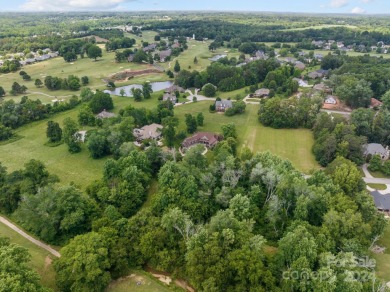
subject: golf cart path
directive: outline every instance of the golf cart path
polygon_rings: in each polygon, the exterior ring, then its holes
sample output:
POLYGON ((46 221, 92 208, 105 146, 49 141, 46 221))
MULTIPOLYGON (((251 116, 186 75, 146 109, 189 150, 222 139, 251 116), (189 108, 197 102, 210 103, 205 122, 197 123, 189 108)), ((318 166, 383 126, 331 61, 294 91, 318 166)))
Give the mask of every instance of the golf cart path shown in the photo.
POLYGON ((36 245, 46 250, 56 257, 60 257, 61 256, 59 252, 55 250, 48 245, 32 237, 16 226, 11 222, 5 218, 1 216, 0 217, 0 222, 4 224, 15 231, 22 236, 36 245))

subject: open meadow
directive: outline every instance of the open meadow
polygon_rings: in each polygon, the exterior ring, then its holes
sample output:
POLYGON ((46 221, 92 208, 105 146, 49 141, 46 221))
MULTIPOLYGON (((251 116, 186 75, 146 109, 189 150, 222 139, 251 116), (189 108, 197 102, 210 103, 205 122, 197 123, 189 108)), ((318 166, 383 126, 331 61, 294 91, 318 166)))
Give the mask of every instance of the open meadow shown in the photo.
POLYGON ((188 113, 195 115, 201 111, 204 115, 204 126, 197 130, 204 131, 221 132, 221 125, 233 122, 236 125, 240 147, 247 146, 254 152, 263 151, 269 151, 283 158, 289 159, 299 170, 306 172, 319 167, 311 151, 312 146, 314 142, 311 131, 304 129, 275 129, 263 126, 259 123, 257 113, 258 105, 247 105, 245 113, 231 117, 228 117, 222 114, 208 112, 209 106, 212 102, 202 101, 181 106, 175 107, 175 115, 178 116, 180 121, 179 128, 185 131, 184 115, 188 113))

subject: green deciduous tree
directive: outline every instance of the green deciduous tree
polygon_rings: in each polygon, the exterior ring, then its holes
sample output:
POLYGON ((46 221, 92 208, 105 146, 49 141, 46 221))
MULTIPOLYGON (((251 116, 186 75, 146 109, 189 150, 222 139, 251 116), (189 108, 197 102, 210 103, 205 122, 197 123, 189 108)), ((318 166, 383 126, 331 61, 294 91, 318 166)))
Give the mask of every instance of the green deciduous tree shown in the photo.
POLYGON ((49 290, 41 286, 39 274, 31 268, 29 264, 31 257, 27 249, 15 244, 11 244, 9 238, 0 237, 0 291, 22 291, 43 292, 49 290))
POLYGON ((47 126, 46 135, 50 142, 52 142, 52 143, 61 141, 62 137, 62 130, 60 127, 59 123, 51 121, 48 121, 47 126))
POLYGON ((78 129, 77 124, 74 120, 70 118, 66 118, 63 123, 63 132, 64 142, 68 145, 68 149, 70 153, 76 153, 81 151, 81 143, 79 138, 77 134, 78 129))
POLYGON ((87 54, 90 59, 94 59, 96 62, 96 60, 98 57, 102 57, 102 49, 96 45, 92 45, 88 48, 87 53, 87 54))
POLYGON ((98 233, 94 232, 93 232, 77 236, 69 242, 70 243, 61 249, 61 257, 53 264, 57 274, 56 278, 58 287, 63 291, 95 291, 99 292, 104 291, 111 279, 111 276, 109 272, 110 266, 108 246, 106 238, 98 233))

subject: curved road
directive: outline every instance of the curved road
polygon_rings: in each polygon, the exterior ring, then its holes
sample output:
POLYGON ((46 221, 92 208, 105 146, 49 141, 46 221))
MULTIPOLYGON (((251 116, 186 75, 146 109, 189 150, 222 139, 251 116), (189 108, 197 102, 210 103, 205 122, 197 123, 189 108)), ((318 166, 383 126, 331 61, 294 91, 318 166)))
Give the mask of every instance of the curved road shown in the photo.
POLYGON ((60 257, 61 256, 59 252, 55 250, 48 245, 38 240, 37 240, 26 233, 4 217, 0 216, 0 222, 4 224, 15 231, 22 236, 36 245, 46 250, 56 257, 60 257))

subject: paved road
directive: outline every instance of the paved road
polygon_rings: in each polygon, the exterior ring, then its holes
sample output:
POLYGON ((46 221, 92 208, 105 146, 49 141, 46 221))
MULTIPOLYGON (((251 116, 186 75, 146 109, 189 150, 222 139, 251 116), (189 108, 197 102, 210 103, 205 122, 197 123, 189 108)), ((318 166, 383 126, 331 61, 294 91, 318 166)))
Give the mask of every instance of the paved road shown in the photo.
POLYGON ((260 101, 248 101, 248 100, 250 97, 250 95, 247 95, 243 100, 246 104, 250 104, 259 105, 260 101))
POLYGON ((366 164, 365 163, 362 167, 362 169, 364 173, 366 178, 373 178, 373 177, 370 173, 367 168, 368 165, 366 164))
POLYGON ((369 178, 366 177, 362 179, 367 183, 378 184, 382 184, 389 185, 390 183, 390 179, 382 178, 369 178))
POLYGON ((349 115, 347 116, 351 115, 351 112, 338 111, 334 110, 321 109, 320 111, 323 112, 327 112, 329 114, 333 113, 336 114, 349 115))
POLYGON ((190 94, 191 95, 186 98, 190 101, 192 101, 194 96, 197 98, 197 101, 204 101, 202 100, 214 101, 217 99, 215 98, 211 98, 201 95, 198 94, 199 90, 200 89, 195 89, 195 94, 194 94, 189 90, 187 89, 185 92, 190 94))
POLYGON ((57 257, 59 257, 61 256, 59 252, 55 250, 48 245, 32 237, 16 226, 11 222, 5 218, 1 216, 0 217, 0 222, 4 224, 15 231, 22 236, 36 245, 46 250, 52 254, 57 257))

